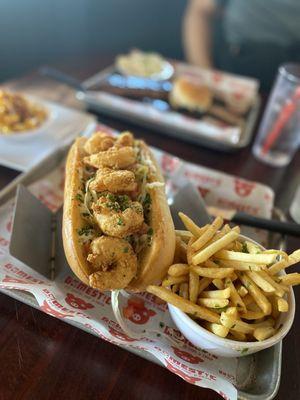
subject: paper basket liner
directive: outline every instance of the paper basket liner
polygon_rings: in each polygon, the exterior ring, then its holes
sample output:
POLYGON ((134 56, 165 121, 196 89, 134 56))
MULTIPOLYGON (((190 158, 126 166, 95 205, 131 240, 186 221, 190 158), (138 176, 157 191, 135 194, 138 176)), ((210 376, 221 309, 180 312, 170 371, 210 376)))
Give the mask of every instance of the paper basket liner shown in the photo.
MULTIPOLYGON (((55 281, 51 281, 10 256, 8 251, 12 222, 14 200, 10 200, 0 208, 0 288, 7 290, 20 290, 32 293, 39 305, 39 309, 56 318, 75 321, 82 326, 90 329, 99 337, 114 344, 149 352, 158 359, 160 363, 187 382, 214 390, 226 399, 237 399, 237 385, 243 385, 243 381, 238 383, 237 370, 240 361, 236 358, 231 359, 218 357, 207 352, 196 348, 183 337, 172 322, 166 304, 147 292, 122 298, 121 307, 128 326, 137 334, 137 339, 127 336, 116 321, 112 310, 110 293, 103 293, 82 283, 68 269, 58 275, 55 281)), ((171 180, 179 167, 183 168, 185 174, 199 189, 207 204, 218 207, 233 208, 264 217, 270 217, 273 204, 273 193, 271 189, 261 184, 252 182, 200 166, 188 163, 159 150, 154 150, 156 157, 166 177, 166 185, 172 188, 176 183, 171 180)), ((30 191, 53 211, 58 210, 63 201, 64 167, 62 163, 48 175, 29 186, 30 191)), ((251 228, 243 229, 243 234, 254 237, 256 241, 266 245, 267 236, 264 232, 251 228)), ((250 369, 252 357, 247 357, 250 369)), ((107 127, 100 126, 107 131, 112 131, 107 127)))

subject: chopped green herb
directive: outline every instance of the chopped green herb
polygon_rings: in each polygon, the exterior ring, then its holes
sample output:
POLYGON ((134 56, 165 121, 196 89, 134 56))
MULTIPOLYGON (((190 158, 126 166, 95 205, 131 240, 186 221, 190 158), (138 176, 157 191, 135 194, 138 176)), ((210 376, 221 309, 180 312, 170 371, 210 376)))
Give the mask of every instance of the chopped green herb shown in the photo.
POLYGON ((242 252, 245 253, 249 253, 246 242, 245 241, 242 245, 242 252))
POLYGON ((163 322, 160 322, 159 325, 162 329, 165 325, 163 322))
POLYGON ((87 226, 82 228, 81 228, 77 230, 78 235, 80 236, 84 235, 88 235, 92 233, 93 233, 93 228, 91 226, 87 226))
POLYGON ((247 347, 243 348, 241 351, 241 354, 246 354, 248 352, 249 348, 245 348, 247 347))
POLYGON ((149 193, 146 193, 146 195, 142 205, 143 205, 144 212, 145 216, 147 216, 150 210, 151 204, 152 200, 151 202, 151 197, 149 193))
POLYGON ((118 218, 117 225, 121 226, 124 225, 124 220, 123 222, 122 218, 118 218))
POLYGON ((128 195, 116 195, 109 193, 107 193, 103 195, 106 196, 109 201, 106 203, 106 207, 107 207, 115 211, 123 211, 130 207, 130 203, 131 201, 128 195))
POLYGON ((82 203, 84 202, 84 200, 82 194, 78 193, 77 193, 75 197, 75 199, 82 203))
POLYGON ((217 310, 222 312, 227 310, 228 306, 220 307, 221 306, 216 306, 213 308, 217 309, 217 310))
POLYGON ((148 235, 152 236, 153 234, 153 228, 149 228, 147 232, 147 236, 148 235))
POLYGON ((162 335, 158 333, 157 332, 156 336, 159 337, 162 335))
POLYGON ((116 196, 110 193, 107 195, 107 197, 110 201, 115 202, 116 200, 116 196))
POLYGON ((126 247, 123 249, 123 253, 128 253, 129 249, 130 248, 126 247))

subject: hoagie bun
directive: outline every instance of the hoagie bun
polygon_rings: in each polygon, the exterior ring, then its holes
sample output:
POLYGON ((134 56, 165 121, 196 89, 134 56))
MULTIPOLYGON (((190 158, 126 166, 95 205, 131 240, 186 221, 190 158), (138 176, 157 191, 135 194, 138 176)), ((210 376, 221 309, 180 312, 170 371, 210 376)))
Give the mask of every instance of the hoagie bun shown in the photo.
POLYGON ((134 291, 142 291, 150 284, 157 283, 161 281, 173 259, 175 248, 175 232, 165 194, 163 179, 158 166, 148 146, 142 141, 134 139, 131 133, 126 132, 115 138, 103 132, 96 132, 90 139, 78 138, 72 146, 67 157, 63 220, 63 242, 66 258, 74 273, 85 283, 100 290, 128 289, 134 291))

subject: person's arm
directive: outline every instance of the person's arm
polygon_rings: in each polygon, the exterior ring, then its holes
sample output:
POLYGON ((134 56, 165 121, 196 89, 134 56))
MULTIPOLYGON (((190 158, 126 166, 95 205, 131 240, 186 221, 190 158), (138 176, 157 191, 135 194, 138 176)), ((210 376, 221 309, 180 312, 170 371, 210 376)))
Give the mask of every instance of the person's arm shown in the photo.
POLYGON ((183 25, 183 43, 185 55, 188 62, 205 68, 211 68, 213 65, 211 54, 212 43, 211 30, 211 17, 215 10, 215 0, 190 0, 184 16, 183 25))

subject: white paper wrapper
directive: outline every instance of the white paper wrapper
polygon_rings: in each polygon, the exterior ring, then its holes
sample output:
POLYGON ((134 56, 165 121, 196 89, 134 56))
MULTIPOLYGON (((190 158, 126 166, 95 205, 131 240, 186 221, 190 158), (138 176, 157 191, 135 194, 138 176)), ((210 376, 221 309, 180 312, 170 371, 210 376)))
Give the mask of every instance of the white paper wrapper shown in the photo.
MULTIPOLYGON (((226 399, 237 399, 238 359, 226 359, 217 357, 196 348, 185 339, 175 327, 171 320, 165 303, 146 293, 122 298, 120 304, 128 327, 135 332, 134 338, 128 337, 115 320, 112 310, 110 293, 102 293, 83 284, 69 270, 62 273, 52 282, 10 256, 8 252, 13 208, 13 200, 0 208, 0 288, 6 290, 20 290, 29 292, 35 297, 41 310, 57 318, 76 322, 84 327, 89 328, 99 337, 114 344, 149 352, 171 371, 188 382, 199 386, 213 389, 226 399)), ((267 186, 247 181, 212 170, 183 162, 176 158, 160 151, 156 151, 156 156, 167 178, 167 185, 175 190, 175 183, 172 179, 179 167, 183 169, 185 175, 196 184, 209 205, 226 207, 225 205, 266 217, 270 217, 273 201, 273 193, 267 186)), ((41 180, 31 185, 30 190, 54 212, 62 205, 63 196, 64 166, 61 165, 41 180)), ((246 234, 255 234, 255 238, 260 242, 266 239, 260 233, 249 229, 246 234)))

